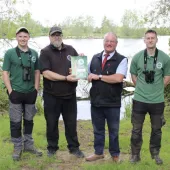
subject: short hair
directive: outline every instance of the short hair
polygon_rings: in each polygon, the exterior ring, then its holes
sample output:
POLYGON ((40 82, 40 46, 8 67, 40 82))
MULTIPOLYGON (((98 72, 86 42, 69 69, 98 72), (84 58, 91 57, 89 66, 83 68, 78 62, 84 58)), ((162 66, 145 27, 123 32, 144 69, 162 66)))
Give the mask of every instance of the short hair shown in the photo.
POLYGON ((145 34, 146 35, 148 33, 154 33, 157 37, 157 32, 154 30, 150 29, 146 31, 145 34))
POLYGON ((116 39, 117 42, 118 40, 117 39, 117 35, 116 34, 112 32, 109 32, 105 34, 104 37, 104 42, 107 35, 113 35, 116 39))

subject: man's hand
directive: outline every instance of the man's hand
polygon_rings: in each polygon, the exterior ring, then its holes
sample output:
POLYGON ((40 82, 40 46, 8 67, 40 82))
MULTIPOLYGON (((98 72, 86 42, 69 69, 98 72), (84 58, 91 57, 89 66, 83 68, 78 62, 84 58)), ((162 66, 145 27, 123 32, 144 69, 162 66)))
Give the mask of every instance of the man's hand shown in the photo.
POLYGON ((8 89, 8 93, 11 94, 12 90, 11 88, 9 91, 8 89))
POLYGON ((39 89, 39 88, 35 88, 35 89, 38 93, 39 89))
POLYGON ((93 73, 89 74, 88 79, 89 83, 90 82, 93 80, 99 80, 99 75, 93 74, 91 74, 93 73))
POLYGON ((79 53, 79 56, 85 56, 84 53, 79 53))
POLYGON ((69 75, 65 78, 67 78, 67 81, 73 82, 77 82, 79 79, 76 78, 75 75, 69 75))
POLYGON ((71 76, 72 72, 72 68, 69 68, 69 73, 71 76))

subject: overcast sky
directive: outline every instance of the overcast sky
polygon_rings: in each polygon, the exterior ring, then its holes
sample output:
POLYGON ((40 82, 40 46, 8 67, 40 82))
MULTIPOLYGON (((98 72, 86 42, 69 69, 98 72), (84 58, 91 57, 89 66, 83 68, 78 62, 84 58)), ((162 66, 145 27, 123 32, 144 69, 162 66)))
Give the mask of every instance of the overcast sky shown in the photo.
POLYGON ((146 11, 148 6, 152 6, 151 2, 157 1, 155 0, 30 0, 31 2, 31 6, 30 10, 33 18, 37 20, 46 25, 50 26, 54 24, 62 22, 65 18, 69 16, 73 18, 77 16, 84 15, 84 16, 88 15, 93 16, 95 20, 95 24, 98 25, 100 24, 103 17, 106 16, 110 19, 117 23, 120 23, 120 20, 123 14, 125 9, 137 9, 142 11, 146 11))

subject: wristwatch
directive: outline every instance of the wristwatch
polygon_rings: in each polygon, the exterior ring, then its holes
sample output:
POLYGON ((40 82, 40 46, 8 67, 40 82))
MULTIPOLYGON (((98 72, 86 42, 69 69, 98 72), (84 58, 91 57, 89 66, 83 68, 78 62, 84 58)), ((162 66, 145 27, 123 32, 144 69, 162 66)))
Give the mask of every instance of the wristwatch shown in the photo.
POLYGON ((99 80, 101 80, 102 76, 103 75, 99 75, 99 80))

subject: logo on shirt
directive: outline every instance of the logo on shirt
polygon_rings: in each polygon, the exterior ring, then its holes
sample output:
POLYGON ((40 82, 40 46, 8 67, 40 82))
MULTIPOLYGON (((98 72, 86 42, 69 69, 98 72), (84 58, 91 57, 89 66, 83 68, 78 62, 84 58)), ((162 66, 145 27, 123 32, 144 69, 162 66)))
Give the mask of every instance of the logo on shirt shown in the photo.
POLYGON ((36 61, 36 57, 34 56, 32 56, 31 60, 34 64, 36 61))
POLYGON ((71 60, 71 56, 69 55, 68 54, 67 58, 70 62, 71 60))
POLYGON ((161 69, 162 67, 162 63, 161 62, 157 62, 156 67, 156 68, 161 69))

